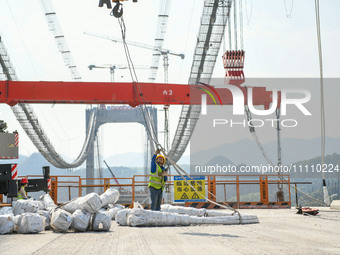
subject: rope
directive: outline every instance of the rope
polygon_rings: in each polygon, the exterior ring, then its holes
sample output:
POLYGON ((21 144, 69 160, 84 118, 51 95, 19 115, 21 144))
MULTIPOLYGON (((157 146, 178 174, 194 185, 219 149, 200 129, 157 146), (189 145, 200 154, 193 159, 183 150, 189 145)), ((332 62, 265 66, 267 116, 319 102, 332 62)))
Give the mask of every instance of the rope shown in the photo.
POLYGON ((240 41, 241 47, 240 47, 242 51, 244 48, 243 33, 243 4, 242 6, 243 0, 240 0, 239 4, 240 20, 240 41))
MULTIPOLYGON (((255 130, 256 129, 250 126, 250 131, 255 141, 263 155, 267 162, 269 164, 274 167, 274 165, 268 156, 257 136, 255 130), (252 128, 254 129, 251 129, 252 128)), ((296 190, 304 196, 307 197, 312 200, 318 202, 325 204, 324 202, 315 198, 304 192, 299 189, 296 190)), ((248 120, 251 124, 251 119, 252 117, 248 107, 246 105, 245 108, 247 115, 248 120)), ((280 180, 288 181, 283 176, 279 176, 280 180)), ((292 188, 295 190, 295 187, 292 188)), ((285 185, 286 189, 288 189, 285 185)))
MULTIPOLYGON (((165 150, 158 141, 154 126, 150 118, 150 114, 147 108, 145 108, 145 103, 142 91, 141 90, 137 75, 134 67, 128 47, 125 40, 126 32, 126 28, 123 17, 119 17, 118 20, 121 30, 123 42, 125 53, 128 63, 131 78, 136 85, 139 91, 138 98, 139 102, 142 100, 141 108, 145 122, 151 124, 147 126, 147 130, 150 135, 152 141, 153 141, 157 148, 161 150, 164 155, 174 167, 176 171, 188 184, 191 188, 198 192, 196 188, 192 184, 186 180, 181 172, 182 172, 189 177, 189 179, 193 180, 188 173, 187 173, 173 160, 168 156, 165 150), (144 111, 146 110, 147 114, 146 117, 144 111)), ((220 207, 231 210, 239 215, 239 223, 242 224, 242 218, 240 213, 235 209, 226 204, 224 205, 219 204, 211 200, 205 196, 203 196, 206 200, 220 207)), ((216 198, 216 196, 209 191, 207 192, 216 198)), ((200 184, 196 182, 196 183, 203 188, 200 184)))
MULTIPOLYGON (((321 37, 320 14, 320 5, 319 0, 315 0, 316 22, 317 31, 318 47, 319 60, 320 78, 320 109, 321 119, 320 123, 321 127, 321 162, 322 166, 324 166, 325 160, 325 135, 326 137, 325 128, 325 124, 324 93, 324 85, 323 64, 322 48, 321 37)), ((326 205, 330 204, 328 193, 324 193, 324 201, 326 205)), ((325 173, 323 171, 322 173, 323 183, 323 187, 326 187, 325 173)))
MULTIPOLYGON (((321 34, 320 22, 319 9, 319 0, 315 0, 316 20, 317 33, 318 45, 319 62, 320 76, 320 97, 321 105, 320 103, 321 121, 321 150, 322 156, 321 154, 322 160, 322 164, 324 164, 325 143, 325 121, 324 100, 324 93, 323 72, 323 60, 322 55, 321 34)), ((324 175, 323 178, 324 180, 324 175)))
POLYGON ((248 16, 248 10, 246 6, 245 8, 246 12, 247 24, 249 27, 252 16, 253 6, 253 0, 251 0, 250 7, 250 13, 248 16))
POLYGON ((294 0, 291 0, 291 6, 290 10, 288 10, 286 2, 286 0, 283 0, 285 9, 286 15, 287 18, 291 18, 293 8, 294 4, 294 0))
MULTIPOLYGON (((174 161, 169 157, 168 158, 163 148, 161 150, 162 152, 170 162, 178 174, 186 181, 189 186, 197 192, 199 191, 184 177, 186 176, 191 180, 195 182, 195 184, 196 184, 201 187, 204 188, 203 186, 191 178, 191 176, 174 161)), ((242 224, 242 217, 238 210, 235 209, 230 206, 224 202, 221 202, 224 204, 220 204, 210 199, 204 195, 201 194, 205 199, 211 203, 216 205, 222 208, 231 210, 235 213, 232 214, 237 213, 239 216, 239 224, 242 224)), ((215 198, 217 199, 217 197, 212 193, 208 190, 208 194, 209 194, 215 198)))
POLYGON ((235 39, 234 37, 235 41, 235 50, 239 49, 238 48, 238 44, 237 31, 237 8, 236 4, 237 0, 234 0, 234 33, 235 39))

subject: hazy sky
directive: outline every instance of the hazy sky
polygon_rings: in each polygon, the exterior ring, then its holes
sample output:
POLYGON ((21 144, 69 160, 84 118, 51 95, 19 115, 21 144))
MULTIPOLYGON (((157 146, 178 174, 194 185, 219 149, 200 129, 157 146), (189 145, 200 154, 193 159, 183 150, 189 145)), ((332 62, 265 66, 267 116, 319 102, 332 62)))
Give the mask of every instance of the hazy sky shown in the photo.
MULTIPOLYGON (((246 56, 245 73, 247 77, 319 77, 314 2, 310 0, 294 1, 291 18, 287 18, 283 1, 261 0, 244 0, 244 37, 246 56)), ((65 81, 71 79, 50 33, 39 0, 0 0, 0 33, 10 55, 20 80, 48 80, 65 81)), ((84 81, 110 81, 109 70, 88 70, 87 66, 91 64, 126 64, 122 45, 84 35, 84 30, 119 37, 120 33, 118 21, 109 15, 109 10, 105 8, 98 8, 98 1, 75 1, 59 0, 52 1, 70 49, 84 81)), ((186 56, 184 60, 174 56, 169 56, 169 83, 187 83, 203 5, 203 1, 193 0, 180 1, 173 0, 164 47, 177 52, 184 52, 186 56)), ((43 127, 58 151, 72 158, 78 154, 84 139, 85 127, 85 106, 63 105, 34 105, 34 109, 43 127)), ((340 2, 336 0, 322 0, 321 5, 322 37, 324 60, 325 77, 339 77, 340 35, 340 2)), ((124 4, 124 15, 127 28, 127 39, 152 44, 155 36, 158 7, 158 1, 154 0, 147 1, 139 0, 138 3, 128 2, 124 4)), ((107 156, 130 151, 137 152, 143 151, 144 128, 137 124, 109 124, 100 129, 103 146, 103 154, 107 156)), ((8 123, 9 131, 18 130, 20 134, 20 153, 27 155, 37 151, 16 120, 8 105, 0 105, 0 118, 8 123)), ((129 46, 135 65, 150 65, 152 52, 129 46)), ((181 107, 170 107, 171 137, 175 132, 181 107)), ((116 70, 115 81, 130 81, 129 73, 125 70, 116 70)), ((224 73, 222 63, 218 57, 213 77, 223 77, 224 73)), ((147 81, 149 72, 145 70, 137 70, 140 81, 147 81)), ((163 70, 161 61, 156 82, 163 82, 163 70)), ((163 129, 163 112, 159 112, 159 130, 163 129)), ((286 0, 289 10, 292 1, 286 0)))

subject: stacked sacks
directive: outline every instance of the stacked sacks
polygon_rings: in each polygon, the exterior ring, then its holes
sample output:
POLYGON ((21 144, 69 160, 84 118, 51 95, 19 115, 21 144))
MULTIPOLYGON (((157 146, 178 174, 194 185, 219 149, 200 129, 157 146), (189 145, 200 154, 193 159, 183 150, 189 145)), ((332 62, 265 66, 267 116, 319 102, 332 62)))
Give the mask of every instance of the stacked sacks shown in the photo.
POLYGON ((73 220, 71 226, 71 228, 77 231, 83 232, 87 230, 88 229, 90 225, 91 215, 90 213, 79 209, 78 209, 72 214, 73 220))
POLYGON ((101 203, 102 201, 101 207, 104 207, 110 204, 114 204, 118 201, 119 197, 119 191, 115 189, 111 188, 108 188, 101 196, 100 194, 101 203))
POLYGON ((24 213, 36 213, 39 209, 41 205, 36 201, 29 199, 31 200, 19 200, 13 203, 12 208, 14 216, 15 215, 20 215, 24 213))
POLYGON ((15 217, 16 228, 16 232, 22 234, 34 233, 38 233, 44 231, 45 227, 44 220, 38 213, 24 213, 15 217))
POLYGON ((95 231, 108 231, 111 226, 111 219, 114 219, 118 211, 125 208, 121 205, 113 205, 119 199, 119 191, 112 189, 108 189, 105 193, 100 196, 96 193, 92 193, 69 202, 59 207, 56 206, 50 196, 46 194, 40 197, 40 201, 31 200, 19 200, 13 204, 13 207, 4 208, 0 209, 0 234, 6 234, 14 232, 23 233, 37 233, 50 228, 57 232, 64 232, 71 228, 77 231, 85 231, 90 228, 95 231))
POLYGON ((44 217, 45 223, 45 230, 51 229, 50 228, 50 215, 52 208, 48 209, 42 210, 38 210, 37 214, 38 213, 41 217, 44 217))
POLYGON ((10 215, 14 216, 13 215, 12 207, 6 206, 4 207, 0 207, 0 215, 10 215))
POLYGON ((127 223, 127 219, 128 215, 131 210, 132 209, 122 209, 124 210, 120 210, 116 215, 115 220, 118 224, 122 226, 126 226, 128 225, 127 223))
POLYGON ((47 208, 55 208, 56 206, 54 202, 50 196, 49 194, 45 194, 41 196, 40 195, 40 200, 44 202, 46 204, 47 208))
POLYGON ((92 224, 91 226, 93 231, 109 231, 109 230, 111 226, 111 218, 109 214, 108 213, 99 211, 94 214, 92 218, 92 224))
POLYGON ((67 231, 70 227, 72 223, 72 215, 68 212, 64 210, 56 208, 51 211, 50 225, 54 231, 55 230, 57 232, 63 232, 67 231))
POLYGON ((75 211, 79 209, 84 210, 92 214, 99 210, 102 206, 102 203, 100 198, 98 194, 96 193, 91 193, 83 197, 80 197, 69 202, 63 205, 61 208, 70 213, 74 213, 75 211))
POLYGON ((110 215, 111 219, 111 220, 115 220, 117 213, 122 210, 126 208, 122 205, 118 204, 115 205, 114 205, 110 208, 107 210, 107 213, 110 215))
POLYGON ((14 227, 15 225, 13 220, 13 216, 9 214, 5 215, 0 215, 0 234, 8 234, 13 232, 14 231, 14 227))

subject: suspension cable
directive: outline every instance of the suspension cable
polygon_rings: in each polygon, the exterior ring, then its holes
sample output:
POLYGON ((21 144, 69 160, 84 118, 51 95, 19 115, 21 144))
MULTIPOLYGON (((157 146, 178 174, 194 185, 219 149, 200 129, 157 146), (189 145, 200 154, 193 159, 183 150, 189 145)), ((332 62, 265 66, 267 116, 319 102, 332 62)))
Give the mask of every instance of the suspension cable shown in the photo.
MULTIPOLYGON (((320 12, 320 5, 319 0, 315 0, 316 23, 317 30, 318 50, 319 59, 320 79, 320 106, 321 122, 320 120, 321 128, 321 165, 324 166, 325 160, 325 135, 326 137, 325 128, 325 113, 324 104, 325 106, 324 99, 324 85, 323 64, 322 48, 321 37, 320 12)), ((330 202, 325 177, 325 174, 322 170, 323 185, 324 199, 325 204, 329 206, 330 202)))
POLYGON ((239 5, 240 25, 240 45, 241 43, 240 49, 243 50, 244 48, 243 33, 243 3, 242 5, 243 1, 244 0, 240 0, 239 5))
POLYGON ((286 16, 287 18, 291 18, 292 16, 292 12, 294 4, 294 0, 291 0, 291 6, 289 10, 288 9, 286 2, 286 0, 283 0, 285 9, 286 16))
POLYGON ((234 0, 234 29, 235 43, 234 47, 235 45, 235 50, 239 49, 238 48, 238 42, 237 27, 237 0, 234 0))
MULTIPOLYGON (((184 171, 174 160, 167 156, 167 152, 165 150, 161 145, 158 140, 156 133, 155 128, 151 120, 150 114, 148 110, 145 106, 146 105, 144 99, 140 86, 138 79, 128 47, 125 41, 126 32, 126 28, 125 23, 123 17, 119 17, 118 20, 121 30, 124 47, 125 53, 128 63, 131 78, 133 82, 137 85, 138 91, 137 98, 139 102, 142 106, 141 108, 144 120, 147 124, 147 130, 150 135, 152 141, 153 141, 157 148, 161 150, 164 155, 169 161, 179 175, 181 175, 191 188, 198 192, 196 188, 188 181, 184 178, 183 174, 187 176, 194 181, 189 174, 184 171), (144 113, 145 110, 147 114, 144 113)), ((204 196, 203 196, 206 200, 220 207, 231 210, 239 215, 239 223, 242 224, 242 218, 239 212, 235 209, 231 207, 227 204, 223 205, 215 202, 204 196)), ((216 196, 209 191, 207 192, 216 198, 216 196)), ((196 183, 202 187, 197 181, 196 183)))

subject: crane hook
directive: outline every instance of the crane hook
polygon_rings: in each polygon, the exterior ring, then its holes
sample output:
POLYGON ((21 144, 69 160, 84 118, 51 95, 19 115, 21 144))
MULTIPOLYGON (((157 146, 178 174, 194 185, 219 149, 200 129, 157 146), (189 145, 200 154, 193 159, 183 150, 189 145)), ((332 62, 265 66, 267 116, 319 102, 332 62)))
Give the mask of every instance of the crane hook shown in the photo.
POLYGON ((117 17, 115 18, 120 18, 123 14, 123 5, 118 1, 120 0, 116 0, 116 4, 113 8, 110 14, 112 16, 117 17))

